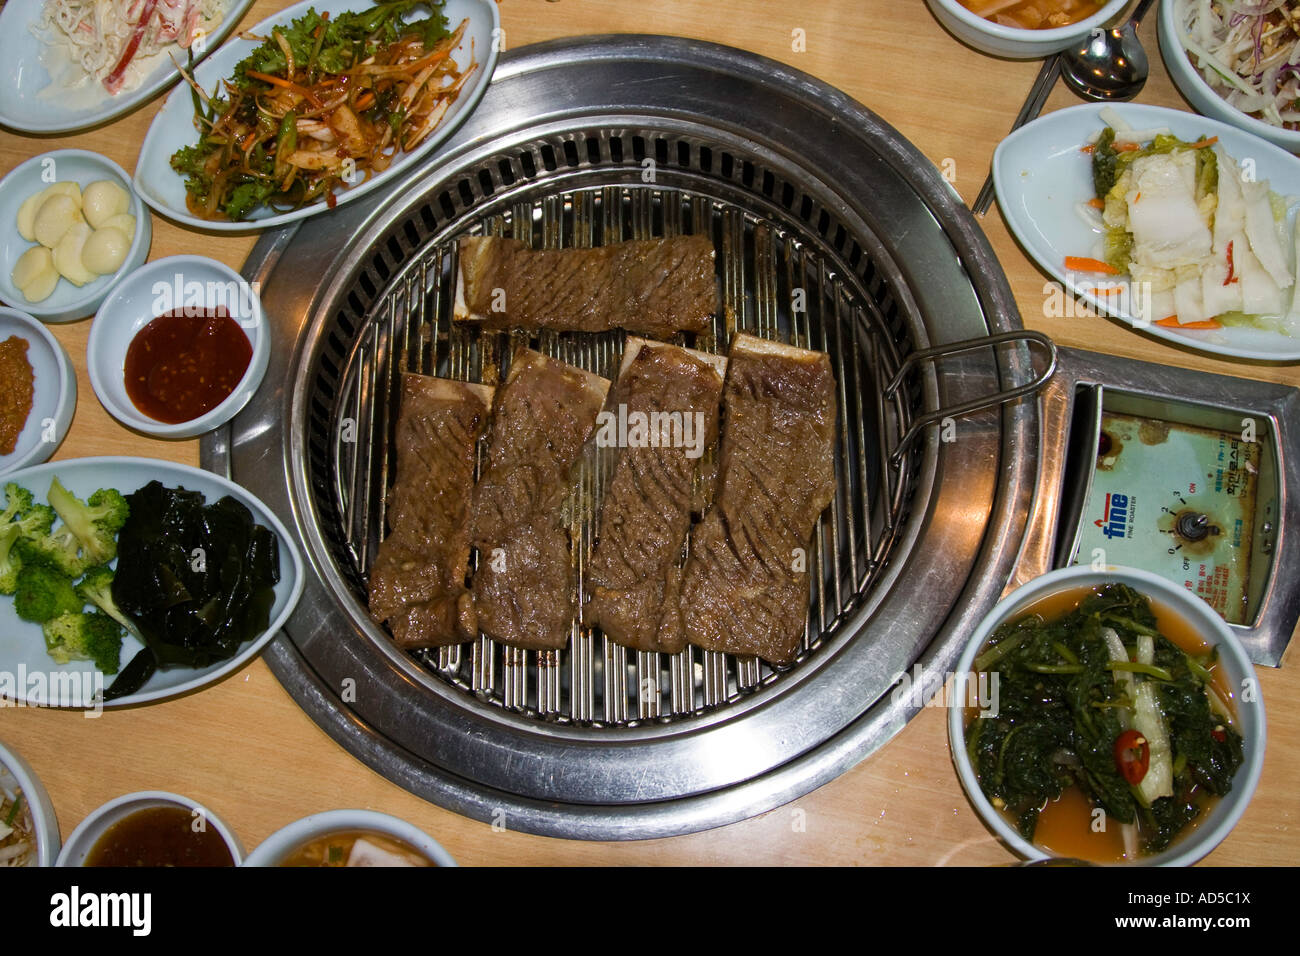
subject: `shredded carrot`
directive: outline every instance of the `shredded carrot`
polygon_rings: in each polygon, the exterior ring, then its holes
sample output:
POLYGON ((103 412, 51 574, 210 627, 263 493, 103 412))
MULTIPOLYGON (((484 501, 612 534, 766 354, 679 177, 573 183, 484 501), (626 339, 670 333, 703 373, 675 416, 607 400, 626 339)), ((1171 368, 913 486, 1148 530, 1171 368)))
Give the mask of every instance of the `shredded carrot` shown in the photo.
POLYGON ((1080 291, 1097 295, 1113 295, 1123 291, 1122 286, 1118 285, 1103 287, 1099 286, 1090 288, 1084 287, 1080 287, 1080 291))
POLYGON ((1093 208, 1100 209, 1104 209, 1104 202, 1099 198, 1093 198, 1087 201, 1087 205, 1093 208))
POLYGON ((1189 148, 1195 149, 1202 148, 1216 144, 1218 141, 1218 136, 1214 136, 1189 144, 1189 148))
POLYGON ((1107 263, 1096 259, 1084 257, 1067 256, 1064 261, 1066 269, 1070 271, 1095 272, 1112 275, 1118 275, 1119 271, 1107 263))
POLYGON ((1095 144, 1088 144, 1080 148, 1080 151, 1086 154, 1092 154, 1095 150, 1095 144))
POLYGON ((294 82, 275 76, 247 69, 245 75, 263 82, 290 90, 305 98, 318 107, 324 105, 320 99, 310 90, 294 82))
POLYGON ((359 111, 364 111, 374 104, 375 98, 373 92, 367 91, 358 97, 355 103, 355 108, 359 111))
POLYGON ((1120 143, 1115 143, 1113 147, 1116 152, 1124 152, 1137 151, 1142 148, 1139 144, 1132 142, 1122 142, 1120 143))
POLYGON ((1172 315, 1156 321, 1155 324, 1164 327, 1187 329, 1217 329, 1222 327, 1220 323, 1214 318, 1186 323, 1179 322, 1177 315, 1172 315))

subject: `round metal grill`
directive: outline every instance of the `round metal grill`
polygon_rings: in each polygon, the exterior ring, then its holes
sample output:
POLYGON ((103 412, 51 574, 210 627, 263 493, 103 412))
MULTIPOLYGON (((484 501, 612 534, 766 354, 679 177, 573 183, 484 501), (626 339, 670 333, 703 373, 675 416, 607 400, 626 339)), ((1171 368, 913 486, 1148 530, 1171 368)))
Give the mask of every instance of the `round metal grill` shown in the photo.
MULTIPOLYGON (((911 712, 888 693, 898 674, 919 663, 942 668, 955 659, 957 636, 995 600, 1016 556, 1035 473, 1036 417, 1031 403, 961 419, 952 448, 930 432, 913 441, 912 422, 1029 379, 1022 350, 993 345, 951 356, 939 367, 906 361, 916 351, 1018 328, 1012 299, 972 221, 924 159, 868 111, 805 76, 736 51, 677 39, 617 37, 565 41, 505 57, 481 106, 427 170, 388 193, 262 240, 247 267, 276 323, 281 391, 261 396, 229 433, 205 443, 205 461, 230 470, 296 526, 315 574, 298 612, 268 657, 278 676, 326 729, 380 772, 437 802, 488 820, 506 808, 510 827, 585 838, 651 836, 708 826, 774 806, 829 778, 888 738, 911 712), (737 330, 828 353, 838 386, 837 491, 811 542, 809 613, 801 655, 787 668, 691 649, 674 656, 629 652, 576 622, 565 652, 512 651, 486 640, 410 656, 366 615, 366 575, 383 533, 400 375, 404 370, 495 384, 512 347, 522 343, 612 379, 622 352, 623 334, 487 334, 450 321, 457 237, 478 233, 511 236, 545 249, 678 234, 708 234, 717 250, 723 307, 712 331, 679 343, 721 353, 737 330)), ((566 509, 580 587, 612 461, 608 454, 583 459, 566 509)))

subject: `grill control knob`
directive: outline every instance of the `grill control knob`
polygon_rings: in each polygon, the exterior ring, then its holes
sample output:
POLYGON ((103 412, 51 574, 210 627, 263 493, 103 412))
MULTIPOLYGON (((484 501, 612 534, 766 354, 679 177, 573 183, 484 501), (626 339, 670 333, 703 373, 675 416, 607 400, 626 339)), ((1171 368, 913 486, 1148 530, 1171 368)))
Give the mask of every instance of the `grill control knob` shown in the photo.
POLYGON ((1178 515, 1175 525, 1175 533, 1186 540, 1191 541, 1200 541, 1212 533, 1218 533, 1218 529, 1210 525, 1208 515, 1190 511, 1186 511, 1178 515))

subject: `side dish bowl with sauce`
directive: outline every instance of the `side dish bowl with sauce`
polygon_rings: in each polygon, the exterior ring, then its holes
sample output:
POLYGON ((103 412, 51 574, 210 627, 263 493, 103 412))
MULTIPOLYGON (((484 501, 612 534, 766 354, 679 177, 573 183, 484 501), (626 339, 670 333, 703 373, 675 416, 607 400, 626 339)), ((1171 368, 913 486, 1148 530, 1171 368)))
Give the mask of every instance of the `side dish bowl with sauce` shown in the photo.
POLYGON ((413 824, 387 814, 368 810, 344 809, 319 813, 297 820, 274 833, 248 855, 243 865, 258 867, 428 866, 457 866, 456 862, 443 847, 413 824))
POLYGON ((1107 26, 1121 11, 1129 0, 1102 0, 1098 2, 1083 0, 1048 0, 1031 4, 1013 0, 927 0, 932 12, 944 27, 961 41, 985 53, 1013 59, 1032 59, 1044 57, 1082 43, 1095 28, 1107 26), (1050 18, 1049 23, 1065 20, 1071 21, 1058 26, 1051 25, 1041 28, 1024 25, 1038 21, 1040 12, 1050 18))
POLYGON ((142 791, 115 798, 92 812, 70 835, 58 857, 57 865, 61 867, 210 867, 237 866, 244 860, 244 850, 238 838, 222 819, 205 806, 187 797, 163 791, 142 791))
POLYGON ((93 314, 116 283, 147 260, 152 238, 150 211, 133 190, 132 179, 117 163, 96 153, 79 149, 64 149, 38 155, 18 165, 0 180, 0 300, 47 323, 75 321, 93 314), (43 231, 41 241, 23 234, 32 224, 41 195, 68 191, 69 200, 61 218, 66 220, 57 236, 80 232, 76 250, 61 248, 54 236, 43 231), (39 293, 18 287, 19 260, 47 245, 45 271, 60 271, 39 293), (104 207, 104 194, 111 194, 112 209, 104 207), (112 229, 102 229, 115 215, 119 219, 112 229), (114 238, 106 246, 102 241, 110 235, 114 238), (79 285, 65 275, 76 275, 79 285))
POLYGON ((1077 566, 1050 572, 1024 585, 1003 599, 972 635, 957 663, 948 717, 951 756, 967 796, 987 826, 1016 853, 1031 861, 1070 859, 1131 865, 1191 865, 1214 849, 1242 816, 1259 780, 1265 749, 1265 714, 1253 665, 1228 625, 1197 595, 1149 572, 1129 568, 1077 566))
POLYGON ((0 399, 0 475, 49 460, 65 436, 75 412, 77 393, 76 373, 66 351, 46 327, 32 316, 19 310, 0 308, 0 380, 6 384, 0 399))
POLYGON ((176 439, 197 437, 223 424, 242 409, 261 383, 269 358, 269 336, 258 292, 235 271, 217 261, 198 256, 182 255, 155 260, 122 281, 103 302, 93 322, 87 345, 87 367, 94 391, 107 411, 129 428, 155 437, 176 439))

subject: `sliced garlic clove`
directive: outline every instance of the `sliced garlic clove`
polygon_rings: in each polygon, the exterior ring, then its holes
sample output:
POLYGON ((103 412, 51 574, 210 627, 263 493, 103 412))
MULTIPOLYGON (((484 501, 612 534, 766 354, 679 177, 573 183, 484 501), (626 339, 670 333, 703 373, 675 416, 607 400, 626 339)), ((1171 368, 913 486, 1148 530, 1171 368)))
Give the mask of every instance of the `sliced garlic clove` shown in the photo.
POLYGON ((52 256, 50 250, 43 246, 34 246, 25 251, 17 260, 11 274, 11 279, 15 287, 21 290, 35 280, 45 271, 54 271, 52 256))
MULTIPOLYGON (((43 272, 28 284, 20 289, 25 298, 30 302, 39 302, 49 297, 54 291, 61 277, 51 264, 47 271, 43 272)), ((44 247, 37 247, 48 253, 44 247)))
POLYGON ((56 271, 79 287, 95 279, 96 275, 85 267, 82 261, 82 251, 92 232, 91 227, 82 220, 67 230, 53 250, 53 260, 56 271))
POLYGON ((127 212, 130 206, 130 197, 117 183, 107 180, 92 182, 82 194, 82 212, 89 224, 98 229, 113 217, 127 212))
POLYGON ((35 233, 34 229, 36 214, 46 196, 46 190, 28 197, 20 206, 17 215, 17 229, 22 238, 30 242, 35 241, 35 233))
POLYGON ((136 227, 136 218, 132 215, 124 213, 112 217, 96 228, 114 228, 119 230, 127 237, 128 241, 133 241, 136 227))
POLYGON ((110 226, 105 226, 94 231, 85 242, 81 255, 81 260, 86 269, 97 274, 104 275, 116 272, 125 261, 131 242, 120 230, 110 226))
POLYGON ((81 208, 83 193, 78 183, 69 181, 60 181, 52 184, 43 191, 43 195, 47 199, 57 195, 64 195, 74 200, 79 210, 81 208))
POLYGON ((52 249, 56 247, 68 231, 76 224, 84 224, 77 202, 67 195, 59 194, 47 198, 40 206, 34 219, 33 232, 35 239, 43 245, 52 249))

